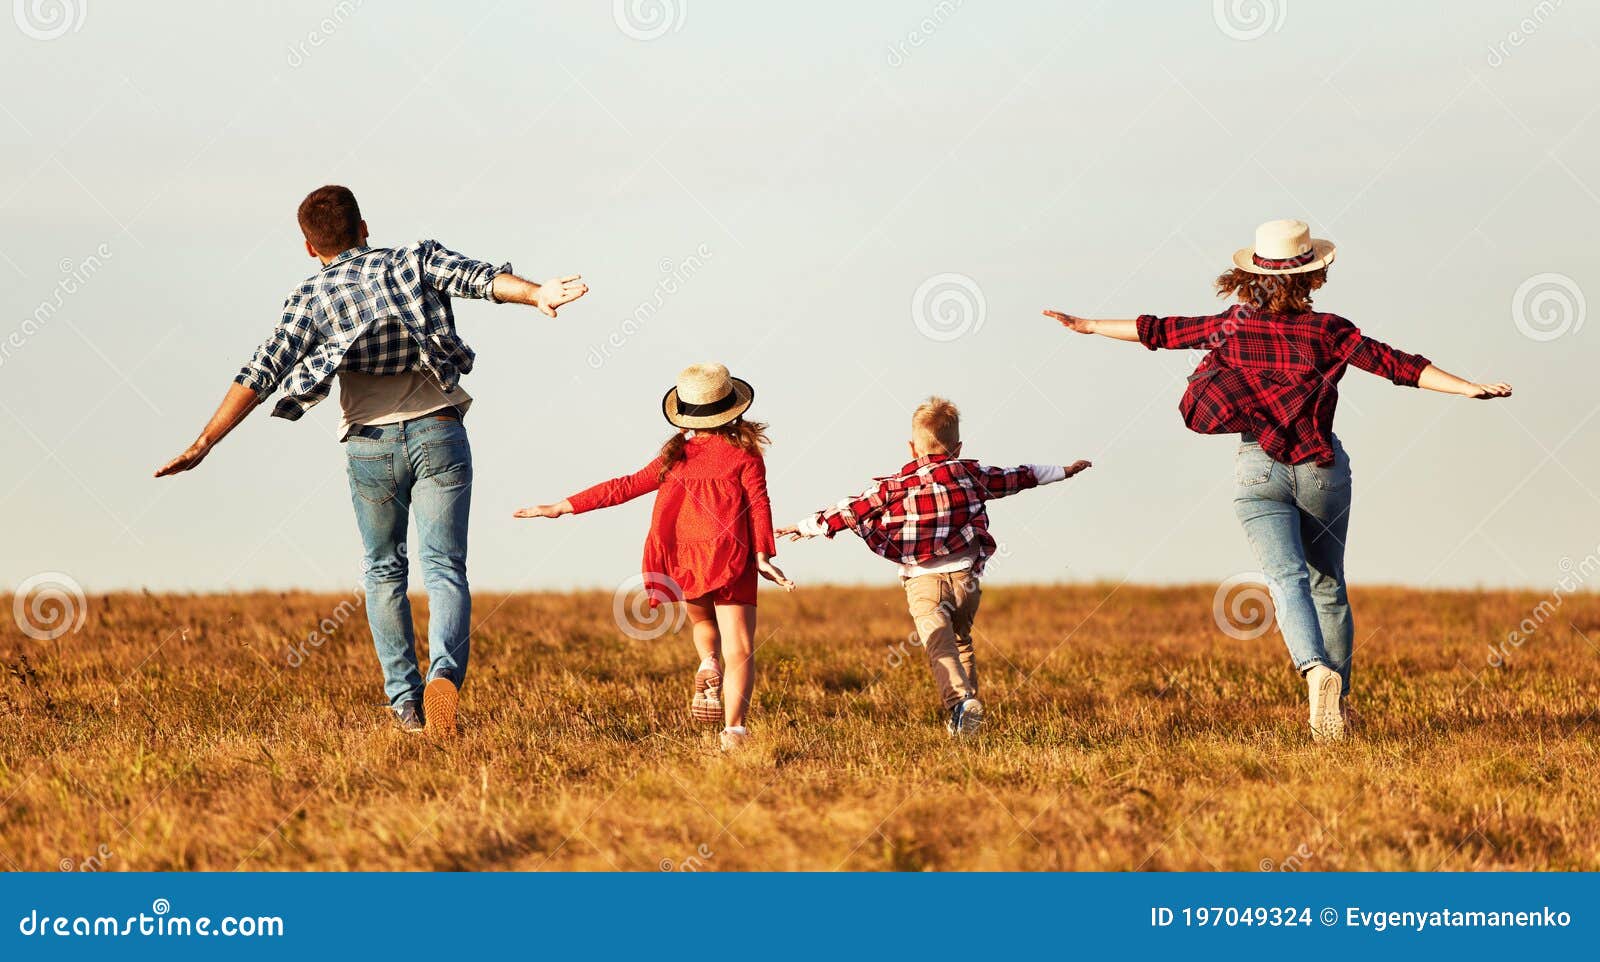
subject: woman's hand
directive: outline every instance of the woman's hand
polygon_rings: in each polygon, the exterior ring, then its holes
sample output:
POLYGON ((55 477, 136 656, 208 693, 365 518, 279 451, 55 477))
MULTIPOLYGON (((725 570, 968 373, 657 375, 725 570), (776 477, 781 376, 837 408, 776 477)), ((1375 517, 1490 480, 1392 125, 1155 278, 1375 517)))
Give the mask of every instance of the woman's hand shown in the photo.
POLYGON ((573 512, 570 500, 564 500, 560 503, 539 505, 520 509, 512 515, 517 518, 556 518, 573 512))
POLYGON ((1084 334, 1091 334, 1095 333, 1093 320, 1047 309, 1042 312, 1044 316, 1052 317, 1065 327, 1077 333, 1084 334))
POLYGON ((771 581, 790 592, 796 590, 797 586, 777 567, 771 562, 769 556, 763 553, 757 553, 756 560, 758 573, 767 580, 771 581))
POLYGON ((1474 399, 1492 399, 1512 396, 1512 386, 1504 382, 1486 383, 1471 382, 1443 370, 1432 364, 1428 364, 1419 374, 1417 388, 1474 399))

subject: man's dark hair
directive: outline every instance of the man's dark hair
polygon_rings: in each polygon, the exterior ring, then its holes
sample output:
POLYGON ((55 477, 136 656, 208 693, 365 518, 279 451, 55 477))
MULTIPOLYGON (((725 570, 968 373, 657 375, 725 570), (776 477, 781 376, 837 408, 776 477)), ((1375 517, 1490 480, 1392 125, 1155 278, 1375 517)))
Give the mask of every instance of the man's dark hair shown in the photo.
POLYGON ((335 255, 361 244, 360 225, 362 217, 355 195, 345 186, 329 185, 318 188, 306 196, 298 208, 298 221, 305 237, 318 252, 326 256, 335 255))

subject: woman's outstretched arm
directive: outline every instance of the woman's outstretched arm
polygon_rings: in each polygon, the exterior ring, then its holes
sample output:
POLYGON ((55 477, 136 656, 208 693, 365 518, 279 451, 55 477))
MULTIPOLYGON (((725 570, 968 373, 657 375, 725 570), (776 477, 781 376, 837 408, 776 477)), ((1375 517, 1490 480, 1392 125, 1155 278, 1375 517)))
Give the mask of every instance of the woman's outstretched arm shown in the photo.
POLYGON ((1511 396, 1513 392, 1512 385, 1503 382, 1487 383, 1470 382, 1430 364, 1421 372, 1416 386, 1427 390, 1477 399, 1490 399, 1511 396))
POLYGON ((1055 319, 1070 330, 1083 334, 1097 334, 1121 341, 1138 342, 1139 338, 1136 319, 1088 319, 1046 309, 1044 315, 1055 319))

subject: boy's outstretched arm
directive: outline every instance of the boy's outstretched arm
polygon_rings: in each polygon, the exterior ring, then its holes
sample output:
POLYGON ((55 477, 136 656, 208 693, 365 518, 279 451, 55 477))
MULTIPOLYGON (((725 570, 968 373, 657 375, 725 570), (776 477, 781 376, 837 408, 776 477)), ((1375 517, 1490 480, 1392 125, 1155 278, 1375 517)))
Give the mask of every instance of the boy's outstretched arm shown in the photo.
POLYGON ((831 539, 835 535, 846 529, 855 530, 859 524, 882 511, 887 503, 883 482, 879 482, 857 496, 845 499, 828 508, 810 515, 793 525, 777 528, 775 532, 776 537, 792 541, 797 541, 819 536, 831 539))
POLYGON ((1087 319, 1048 309, 1041 312, 1046 316, 1053 318, 1072 331, 1083 334, 1097 334, 1118 340, 1134 342, 1139 341, 1137 321, 1132 319, 1087 319))

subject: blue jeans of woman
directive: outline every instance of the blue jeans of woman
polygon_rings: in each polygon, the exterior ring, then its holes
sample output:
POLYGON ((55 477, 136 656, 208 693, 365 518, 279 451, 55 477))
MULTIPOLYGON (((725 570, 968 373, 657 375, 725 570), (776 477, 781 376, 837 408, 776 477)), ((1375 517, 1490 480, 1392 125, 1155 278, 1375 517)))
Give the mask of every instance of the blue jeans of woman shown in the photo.
POLYGON ((1302 673, 1319 664, 1340 672, 1345 693, 1349 693, 1353 626, 1346 588, 1344 558, 1351 501, 1351 476, 1349 459, 1338 439, 1334 438, 1335 461, 1325 468, 1312 463, 1288 466, 1273 460, 1255 441, 1245 441, 1237 451, 1235 509, 1272 595, 1277 623, 1296 667, 1302 673))
POLYGON ((466 575, 467 533, 473 474, 470 446, 464 425, 456 416, 434 414, 399 423, 356 428, 345 443, 352 501, 364 547, 364 581, 368 621, 385 678, 385 690, 392 708, 420 699, 424 683, 419 673, 408 588, 407 518, 414 514, 418 531, 418 559, 429 600, 429 678, 446 677, 459 687, 464 681, 468 662, 471 597, 466 575))

